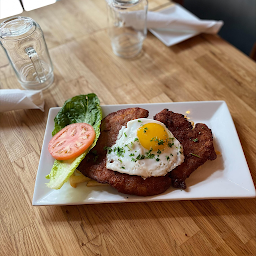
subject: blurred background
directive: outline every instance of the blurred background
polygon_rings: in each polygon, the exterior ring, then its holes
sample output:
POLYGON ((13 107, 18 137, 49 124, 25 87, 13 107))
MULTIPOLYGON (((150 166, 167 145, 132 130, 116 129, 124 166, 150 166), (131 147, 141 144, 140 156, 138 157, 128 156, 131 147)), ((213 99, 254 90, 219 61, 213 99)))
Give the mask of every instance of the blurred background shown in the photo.
MULTIPOLYGON (((224 25, 219 33, 221 37, 233 45, 245 54, 256 60, 256 0, 172 0, 166 0, 166 2, 175 2, 180 4, 192 13, 201 19, 220 20, 224 20, 224 25)), ((53 4, 59 0, 0 0, 0 22, 4 18, 15 15, 22 15, 23 9, 28 11, 48 5, 53 4)), ((86 6, 86 1, 83 2, 86 6)), ((70 0, 71 2, 76 0, 70 0)), ((148 0, 149 4, 150 0, 148 0)))
POLYGON ((194 14, 201 19, 224 20, 224 25, 220 31, 219 34, 221 37, 233 45, 247 55, 256 60, 256 0, 173 0, 176 2, 184 6, 188 10, 194 14))

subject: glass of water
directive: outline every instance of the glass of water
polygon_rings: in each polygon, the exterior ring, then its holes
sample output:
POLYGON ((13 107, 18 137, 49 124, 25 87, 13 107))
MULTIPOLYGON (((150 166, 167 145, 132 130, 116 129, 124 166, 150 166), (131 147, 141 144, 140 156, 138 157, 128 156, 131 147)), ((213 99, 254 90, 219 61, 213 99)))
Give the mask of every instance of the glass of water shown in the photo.
POLYGON ((125 58, 132 58, 139 54, 142 48, 143 42, 146 37, 147 33, 147 16, 148 4, 147 0, 107 0, 108 14, 109 34, 113 51, 116 55, 125 58))

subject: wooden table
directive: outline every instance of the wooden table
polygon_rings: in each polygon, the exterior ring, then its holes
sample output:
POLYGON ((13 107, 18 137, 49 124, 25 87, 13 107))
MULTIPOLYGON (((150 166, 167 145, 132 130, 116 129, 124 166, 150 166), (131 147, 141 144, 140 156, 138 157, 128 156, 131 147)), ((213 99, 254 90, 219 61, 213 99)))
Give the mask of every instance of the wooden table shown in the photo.
MULTIPOLYGON (((99 96, 102 105, 109 104, 199 101, 212 100, 225 100, 232 115, 254 182, 256 181, 255 146, 255 89, 256 66, 253 61, 216 35, 203 34, 171 47, 167 47, 149 32, 145 41, 142 54, 137 58, 130 60, 121 59, 112 53, 106 29, 106 9, 104 0, 62 0, 53 5, 22 14, 33 18, 42 26, 54 66, 55 81, 53 86, 44 91, 45 105, 45 113, 38 110, 22 110, 0 113, 0 164, 1 168, 0 175, 0 255, 162 255, 255 255, 256 250, 255 237, 256 224, 255 217, 255 199, 213 200, 107 204, 72 206, 32 206, 33 192, 49 108, 63 105, 64 101, 73 96, 93 92, 99 96)), ((1 88, 21 88, 2 50, 0 54, 0 76, 1 88)), ((160 6, 168 1, 149 0, 150 10, 160 6)))

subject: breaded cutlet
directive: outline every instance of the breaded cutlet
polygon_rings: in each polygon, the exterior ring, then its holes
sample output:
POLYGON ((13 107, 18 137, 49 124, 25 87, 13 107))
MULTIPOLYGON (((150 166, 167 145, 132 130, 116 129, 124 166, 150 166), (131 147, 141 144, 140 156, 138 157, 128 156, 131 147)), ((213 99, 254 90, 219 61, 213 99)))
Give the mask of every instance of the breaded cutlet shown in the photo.
POLYGON ((135 119, 148 117, 148 111, 141 108, 127 108, 111 113, 102 120, 101 129, 101 134, 96 145, 80 164, 78 170, 88 177, 101 183, 107 183, 122 193, 143 196, 148 196, 162 193, 169 188, 171 184, 171 180, 168 176, 158 177, 151 177, 144 180, 142 177, 125 174, 110 170, 106 168, 106 147, 110 147, 115 144, 119 131, 122 126, 126 126, 127 122, 135 119))
POLYGON ((157 177, 152 177, 144 179, 139 176, 125 174, 110 170, 106 168, 106 163, 107 153, 106 148, 115 144, 119 131, 122 126, 126 126, 127 122, 135 119, 148 117, 148 111, 141 108, 128 108, 111 113, 102 120, 101 129, 101 134, 96 145, 79 165, 78 170, 88 177, 101 183, 107 183, 122 193, 143 196, 147 196, 156 195, 164 192, 172 185, 176 188, 186 189, 185 179, 194 171, 208 160, 214 160, 216 156, 213 145, 213 140, 211 130, 204 124, 196 124, 195 129, 191 124, 182 114, 175 113, 166 109, 163 110, 154 116, 154 119, 165 124, 166 126, 180 142, 182 145, 185 158, 184 162, 165 176, 157 177))
POLYGON ((169 109, 165 109, 160 112, 154 116, 154 119, 161 122, 165 124, 166 126, 180 142, 183 147, 183 152, 185 157, 185 161, 180 165, 170 172, 170 176, 172 180, 173 187, 177 188, 186 189, 186 185, 185 181, 198 167, 202 165, 208 160, 214 160, 217 156, 214 149, 212 132, 206 125, 201 123, 197 123, 194 128, 191 124, 182 114, 178 114, 167 110, 169 109))

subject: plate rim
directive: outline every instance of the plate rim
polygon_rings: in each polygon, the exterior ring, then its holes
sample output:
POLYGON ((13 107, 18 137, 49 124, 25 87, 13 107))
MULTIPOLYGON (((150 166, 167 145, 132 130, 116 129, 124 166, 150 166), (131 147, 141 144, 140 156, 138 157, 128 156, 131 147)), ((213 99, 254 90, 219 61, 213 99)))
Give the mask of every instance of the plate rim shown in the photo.
MULTIPOLYGON (((36 200, 37 193, 36 188, 37 183, 39 183, 39 171, 41 167, 41 160, 43 152, 44 145, 46 142, 46 135, 47 128, 49 124, 52 113, 54 110, 61 109, 61 107, 53 107, 49 109, 45 132, 39 162, 37 172, 35 183, 32 205, 40 206, 41 205, 78 205, 87 204, 110 203, 114 203, 135 202, 139 202, 162 201, 173 201, 192 200, 215 199, 223 199, 254 198, 256 195, 255 186, 254 191, 250 191, 249 195, 245 195, 232 197, 228 196, 215 196, 187 198, 186 197, 176 198, 159 198, 149 197, 151 198, 145 197, 136 197, 131 200, 123 201, 118 200, 100 201, 96 201, 98 200, 92 201, 88 200, 83 202, 61 203, 39 203, 44 196, 36 200)), ((113 107, 118 108, 136 107, 154 105, 173 105, 196 104, 203 104, 201 103, 210 104, 219 104, 219 107, 217 109, 224 104, 225 107, 228 112, 229 116, 231 119, 233 127, 236 133, 237 138, 243 153, 242 157, 243 157, 248 168, 251 179, 252 185, 253 183, 252 176, 247 163, 242 146, 235 127, 231 114, 225 101, 223 100, 217 100, 215 101, 196 101, 174 102, 169 102, 149 103, 121 104, 105 105, 101 105, 102 108, 106 107, 109 108, 113 107)), ((131 195, 127 195, 128 197, 131 195)))

